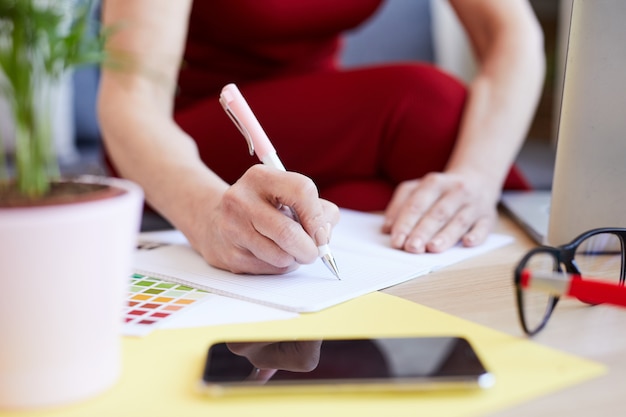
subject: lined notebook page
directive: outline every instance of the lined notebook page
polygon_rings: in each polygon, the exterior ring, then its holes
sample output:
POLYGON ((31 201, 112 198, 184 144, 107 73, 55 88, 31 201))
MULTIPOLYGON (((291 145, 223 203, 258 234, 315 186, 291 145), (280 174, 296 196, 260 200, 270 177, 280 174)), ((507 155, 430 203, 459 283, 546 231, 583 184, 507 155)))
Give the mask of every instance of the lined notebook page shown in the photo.
POLYGON ((187 285, 215 293, 251 301, 294 312, 315 312, 370 292, 376 291, 408 280, 510 243, 513 239, 509 236, 492 234, 486 243, 474 248, 457 247, 440 254, 412 254, 389 248, 389 236, 380 232, 383 221, 382 215, 365 213, 342 209, 340 222, 333 230, 331 248, 339 269, 342 280, 337 280, 320 260, 285 275, 238 275, 211 267, 190 247, 182 234, 176 231, 141 233, 140 246, 135 255, 134 264, 135 272, 187 285))

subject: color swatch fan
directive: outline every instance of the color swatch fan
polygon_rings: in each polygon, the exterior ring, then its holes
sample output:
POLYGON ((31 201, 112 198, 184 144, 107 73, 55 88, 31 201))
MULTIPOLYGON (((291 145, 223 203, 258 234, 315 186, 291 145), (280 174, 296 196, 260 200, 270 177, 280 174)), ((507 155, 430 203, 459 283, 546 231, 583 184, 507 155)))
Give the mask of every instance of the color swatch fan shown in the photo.
POLYGON ((126 306, 124 312, 124 320, 123 333, 127 335, 142 336, 157 328, 163 321, 168 319, 176 313, 195 304, 209 294, 205 291, 139 274, 132 274, 131 279, 131 284, 126 306))

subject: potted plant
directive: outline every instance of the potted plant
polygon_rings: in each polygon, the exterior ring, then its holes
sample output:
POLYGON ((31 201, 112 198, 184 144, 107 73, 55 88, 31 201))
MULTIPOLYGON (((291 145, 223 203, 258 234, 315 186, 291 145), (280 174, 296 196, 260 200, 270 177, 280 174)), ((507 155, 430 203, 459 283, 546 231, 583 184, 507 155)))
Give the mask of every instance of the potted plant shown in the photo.
POLYGON ((0 92, 10 104, 16 144, 14 169, 8 169, 5 154, 0 155, 0 267, 3 288, 0 292, 0 333, 2 340, 0 359, 0 409, 52 406, 86 398, 101 392, 114 384, 120 373, 120 334, 123 306, 140 219, 143 197, 141 189, 129 181, 104 177, 61 178, 52 148, 50 90, 78 65, 103 63, 109 60, 104 47, 104 35, 91 36, 88 30, 93 4, 71 0, 0 0, 0 92))

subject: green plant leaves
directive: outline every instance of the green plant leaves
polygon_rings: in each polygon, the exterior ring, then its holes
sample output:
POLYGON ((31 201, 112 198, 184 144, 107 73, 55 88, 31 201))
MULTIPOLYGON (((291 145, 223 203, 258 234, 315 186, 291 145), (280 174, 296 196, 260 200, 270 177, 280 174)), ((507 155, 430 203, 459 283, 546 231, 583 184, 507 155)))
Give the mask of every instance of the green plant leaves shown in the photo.
MULTIPOLYGON (((93 35, 90 31, 90 23, 94 1, 62 0, 0 0, 0 92, 10 104, 16 128, 16 180, 22 192, 33 197, 43 195, 48 190, 50 178, 59 172, 52 150, 50 122, 50 90, 70 69, 84 65, 102 63, 107 59, 104 46, 106 35, 100 34, 93 35)), ((4 161, 0 160, 0 167, 6 165, 4 161)), ((0 151, 0 159, 5 156, 0 151)))

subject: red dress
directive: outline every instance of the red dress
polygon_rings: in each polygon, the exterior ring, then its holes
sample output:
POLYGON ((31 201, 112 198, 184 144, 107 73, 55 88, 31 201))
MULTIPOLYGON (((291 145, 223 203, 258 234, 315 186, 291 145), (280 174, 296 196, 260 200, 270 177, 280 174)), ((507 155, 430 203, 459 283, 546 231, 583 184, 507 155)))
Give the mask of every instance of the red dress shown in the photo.
MULTIPOLYGON (((196 140, 202 158, 208 166, 229 183, 236 181, 248 167, 258 161, 248 154, 245 141, 217 102, 222 86, 232 82, 237 84, 271 139, 287 169, 305 174, 315 181, 322 196, 343 207, 365 210, 383 210, 398 182, 443 169, 454 145, 466 96, 466 88, 460 82, 430 65, 421 63, 408 63, 349 70, 341 69, 338 62, 342 32, 360 25, 377 10, 382 0, 212 0, 193 2, 184 62, 180 74, 175 117, 180 126, 196 140)), ((509 188, 528 188, 526 183, 514 169, 504 185, 509 188)))

